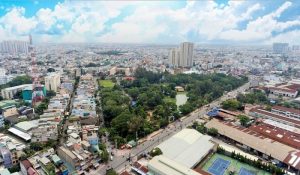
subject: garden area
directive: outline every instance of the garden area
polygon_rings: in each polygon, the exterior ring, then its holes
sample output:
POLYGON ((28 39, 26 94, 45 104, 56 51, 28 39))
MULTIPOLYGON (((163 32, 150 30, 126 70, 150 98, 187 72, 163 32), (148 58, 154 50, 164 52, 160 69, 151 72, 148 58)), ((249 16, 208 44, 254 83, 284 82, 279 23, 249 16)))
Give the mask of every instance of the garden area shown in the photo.
POLYGON ((109 134, 109 138, 120 146, 129 141, 144 137, 149 134, 159 129, 167 126, 170 122, 190 113, 197 108, 207 104, 222 96, 225 91, 230 91, 242 85, 248 81, 246 77, 238 77, 222 74, 199 75, 195 74, 180 74, 174 75, 166 73, 155 73, 138 67, 135 74, 135 80, 121 80, 120 84, 115 84, 110 80, 99 80, 102 107, 106 130, 109 134), (180 86, 184 88, 184 92, 177 93, 175 87, 180 86))
POLYGON ((112 80, 99 80, 99 86, 106 88, 113 88, 115 84, 112 80))

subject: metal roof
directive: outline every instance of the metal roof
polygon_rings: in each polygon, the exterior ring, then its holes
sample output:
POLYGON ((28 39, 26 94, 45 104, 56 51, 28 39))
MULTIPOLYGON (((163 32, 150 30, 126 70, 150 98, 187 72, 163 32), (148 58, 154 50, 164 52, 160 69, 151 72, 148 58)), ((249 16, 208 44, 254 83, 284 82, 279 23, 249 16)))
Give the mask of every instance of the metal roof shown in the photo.
POLYGON ((210 141, 211 137, 206 135, 204 135, 193 129, 183 129, 183 130, 173 136, 156 147, 160 148, 163 153, 163 155, 171 159, 188 167, 189 168, 196 166, 209 152, 214 146, 214 144, 210 141))
POLYGON ((29 141, 31 138, 31 136, 30 135, 19 130, 15 128, 9 128, 8 131, 12 133, 25 140, 25 141, 29 141))
POLYGON ((148 164, 149 174, 150 174, 153 172, 157 173, 161 175, 200 175, 200 174, 193 170, 173 160, 166 157, 167 156, 159 155, 161 156, 157 156, 150 160, 148 164))

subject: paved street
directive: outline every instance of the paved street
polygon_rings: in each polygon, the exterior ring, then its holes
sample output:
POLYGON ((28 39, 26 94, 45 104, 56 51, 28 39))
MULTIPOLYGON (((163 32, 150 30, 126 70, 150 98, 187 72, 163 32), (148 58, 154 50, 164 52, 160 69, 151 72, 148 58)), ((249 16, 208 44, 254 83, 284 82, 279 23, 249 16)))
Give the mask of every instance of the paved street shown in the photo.
MULTIPOLYGON (((207 111, 208 109, 204 106, 189 114, 184 120, 180 121, 176 121, 168 126, 158 134, 154 136, 150 139, 134 148, 127 154, 123 156, 119 155, 120 156, 116 155, 113 160, 114 161, 110 161, 107 165, 100 168, 96 171, 89 173, 97 175, 102 174, 100 175, 105 174, 107 168, 112 168, 116 170, 118 172, 120 172, 130 165, 127 159, 130 155, 133 161, 134 161, 139 154, 150 151, 152 149, 163 141, 169 138, 189 125, 194 122, 197 118, 201 118, 207 111)), ((240 92, 244 92, 245 90, 249 88, 249 83, 248 83, 230 92, 230 96, 228 95, 227 94, 209 104, 210 105, 209 109, 216 106, 219 106, 221 102, 234 97, 240 92)))

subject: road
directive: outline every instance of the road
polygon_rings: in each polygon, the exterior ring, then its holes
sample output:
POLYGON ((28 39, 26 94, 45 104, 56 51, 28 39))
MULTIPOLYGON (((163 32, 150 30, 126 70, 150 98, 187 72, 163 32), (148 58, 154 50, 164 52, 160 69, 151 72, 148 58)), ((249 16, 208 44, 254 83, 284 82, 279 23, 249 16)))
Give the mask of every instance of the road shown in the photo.
MULTIPOLYGON (((130 153, 129 153, 124 156, 115 156, 113 160, 114 161, 111 161, 106 165, 94 172, 91 172, 91 174, 98 174, 104 175, 106 171, 106 169, 111 168, 115 169, 118 173, 125 169, 126 165, 128 167, 130 162, 126 160, 130 156, 132 160, 135 160, 136 158, 139 154, 147 152, 151 150, 163 141, 169 138, 188 126, 193 123, 196 119, 200 118, 205 114, 206 114, 208 109, 206 107, 202 107, 198 109, 189 114, 184 120, 180 121, 176 121, 170 124, 161 132, 145 142, 132 149, 131 149, 130 153)), ((214 107, 219 106, 221 102, 234 97, 239 93, 244 91, 249 88, 250 83, 246 83, 246 84, 230 92, 230 95, 225 95, 216 100, 209 104, 211 109, 211 107, 214 107)))

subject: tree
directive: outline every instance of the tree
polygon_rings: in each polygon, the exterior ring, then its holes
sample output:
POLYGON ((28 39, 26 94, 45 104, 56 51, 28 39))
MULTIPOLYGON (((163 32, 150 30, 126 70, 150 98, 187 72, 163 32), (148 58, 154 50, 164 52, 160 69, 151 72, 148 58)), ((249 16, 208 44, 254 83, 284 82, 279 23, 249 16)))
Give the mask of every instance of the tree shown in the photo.
POLYGON ((52 97, 56 96, 56 92, 52 90, 48 90, 50 91, 47 91, 47 97, 52 97))
POLYGON ((106 174, 107 175, 118 175, 116 171, 112 169, 111 169, 107 171, 106 174))
POLYGON ((156 147, 157 148, 152 149, 149 154, 153 157, 163 154, 160 148, 156 147))
POLYGON ((221 103, 223 104, 221 104, 223 109, 233 110, 237 110, 241 108, 241 103, 235 99, 230 99, 225 101, 221 103))
POLYGON ((193 111, 193 106, 189 103, 187 102, 186 104, 179 106, 179 109, 183 115, 185 115, 193 111))
POLYGON ((219 131, 215 128, 210 128, 207 130, 207 134, 213 136, 217 136, 218 132, 219 131))
POLYGON ((249 121, 250 121, 249 117, 244 115, 238 115, 237 117, 239 118, 241 125, 246 127, 247 126, 249 121))
POLYGON ((53 68, 49 68, 48 67, 47 72, 55 72, 55 69, 53 68))
POLYGON ((109 158, 109 154, 107 150, 105 149, 106 150, 102 150, 102 152, 100 156, 101 160, 104 162, 108 162, 109 158))
POLYGON ((0 94, 0 101, 4 100, 3 99, 3 98, 0 94))

